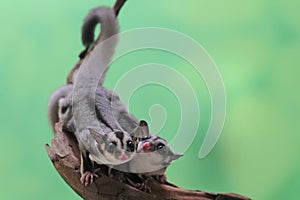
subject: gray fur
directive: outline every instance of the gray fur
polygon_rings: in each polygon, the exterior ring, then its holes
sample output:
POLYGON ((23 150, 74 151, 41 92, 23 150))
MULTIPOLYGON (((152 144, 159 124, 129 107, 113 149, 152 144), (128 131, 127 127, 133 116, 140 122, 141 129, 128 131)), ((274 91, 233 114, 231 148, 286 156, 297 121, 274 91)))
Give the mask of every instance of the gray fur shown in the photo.
MULTIPOLYGON (((100 128, 106 133, 113 131, 121 131, 129 133, 133 136, 137 129, 139 122, 133 115, 129 113, 126 105, 122 102, 117 94, 103 87, 98 87, 96 91, 95 98, 95 105, 94 109, 96 113, 96 117, 100 124, 100 128)), ((67 131, 74 132, 75 128, 73 115, 72 108, 72 93, 69 93, 69 95, 59 101, 59 106, 58 115, 60 120, 63 124, 67 131), (67 108, 63 114, 62 112, 62 107, 67 108)))
POLYGON ((89 46, 94 43, 94 34, 96 25, 100 23, 101 25, 101 33, 99 37, 99 42, 101 42, 110 37, 111 35, 116 34, 120 31, 116 22, 116 17, 114 13, 111 8, 102 7, 98 7, 91 10, 85 19, 82 28, 82 42, 85 46, 89 46))

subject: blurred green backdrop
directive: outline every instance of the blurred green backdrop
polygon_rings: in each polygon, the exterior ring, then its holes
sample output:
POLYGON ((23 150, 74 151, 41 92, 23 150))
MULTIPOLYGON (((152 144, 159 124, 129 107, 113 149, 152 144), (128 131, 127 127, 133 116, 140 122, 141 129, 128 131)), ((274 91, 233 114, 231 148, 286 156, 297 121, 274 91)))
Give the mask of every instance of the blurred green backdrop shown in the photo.
MULTIPOLYGON (((154 62, 167 64, 174 67, 189 80, 197 93, 201 114, 201 120, 197 136, 183 158, 174 163, 167 172, 169 180, 185 188, 217 192, 233 192, 243 194, 256 199, 270 200, 279 199, 299 199, 300 171, 299 146, 300 138, 298 125, 300 112, 299 77, 300 28, 299 1, 293 0, 254 0, 240 1, 236 0, 216 1, 188 0, 184 1, 160 0, 143 1, 139 0, 128 0, 120 15, 121 30, 152 26, 173 29, 191 36, 207 50, 217 65, 224 81, 227 95, 227 113, 225 125, 221 137, 213 151, 204 159, 198 160, 198 152, 210 118, 210 97, 203 81, 193 73, 187 63, 175 56, 163 52, 143 51, 134 53, 116 63, 108 73, 106 86, 112 88, 122 74, 139 64, 154 62)), ((83 18, 89 9, 100 4, 112 5, 112 0, 32 1, 1 0, 0 5, 0 21, 1 25, 0 38, 0 75, 0 101, 1 105, 0 120, 0 152, 1 156, 0 167, 0 199, 80 199, 64 182, 54 169, 45 151, 44 144, 50 142, 52 135, 46 119, 46 107, 49 96, 58 87, 65 83, 65 77, 77 60, 77 55, 82 49, 80 38, 80 29, 83 18)), ((170 140, 178 127, 180 108, 175 96, 156 86, 149 86, 139 89, 132 97, 129 108, 136 116, 150 120, 148 109, 154 104, 163 104, 168 114, 168 120, 160 135, 170 140)))

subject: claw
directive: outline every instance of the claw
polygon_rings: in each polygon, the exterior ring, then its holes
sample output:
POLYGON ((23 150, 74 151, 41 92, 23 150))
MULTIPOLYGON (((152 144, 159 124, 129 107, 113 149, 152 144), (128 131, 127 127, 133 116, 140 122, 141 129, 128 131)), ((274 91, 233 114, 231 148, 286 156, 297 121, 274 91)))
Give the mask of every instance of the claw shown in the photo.
POLYGON ((80 180, 83 185, 88 186, 88 185, 93 183, 94 179, 95 178, 93 177, 98 178, 98 175, 97 174, 93 172, 93 173, 88 171, 86 172, 81 176, 80 180))
POLYGON ((160 183, 165 184, 167 181, 167 177, 164 175, 155 175, 157 176, 152 177, 160 183))
POLYGON ((151 189, 147 184, 146 182, 144 182, 136 184, 136 188, 147 193, 151 193, 151 189))

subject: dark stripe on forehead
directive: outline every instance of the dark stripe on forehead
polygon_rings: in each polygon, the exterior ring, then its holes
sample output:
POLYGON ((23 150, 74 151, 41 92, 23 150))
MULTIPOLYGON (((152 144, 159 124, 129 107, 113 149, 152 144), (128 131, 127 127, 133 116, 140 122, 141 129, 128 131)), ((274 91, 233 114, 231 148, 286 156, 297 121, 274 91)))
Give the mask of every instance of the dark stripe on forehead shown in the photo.
POLYGON ((152 136, 152 138, 151 138, 153 142, 158 140, 166 142, 165 140, 158 136, 152 136))
POLYGON ((162 138, 161 138, 157 136, 155 138, 154 137, 152 141, 149 141, 153 144, 158 145, 160 143, 164 144, 166 147, 168 143, 167 142, 167 141, 162 138))
POLYGON ((115 131, 116 137, 120 140, 121 144, 122 149, 124 146, 123 140, 124 138, 124 133, 120 131, 117 131, 116 133, 115 131))

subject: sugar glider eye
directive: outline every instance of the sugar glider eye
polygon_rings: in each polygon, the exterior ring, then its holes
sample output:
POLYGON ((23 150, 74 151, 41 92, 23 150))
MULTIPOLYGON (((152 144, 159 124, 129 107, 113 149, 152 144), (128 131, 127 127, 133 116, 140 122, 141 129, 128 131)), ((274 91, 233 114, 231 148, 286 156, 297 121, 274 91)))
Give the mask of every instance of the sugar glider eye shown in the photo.
POLYGON ((163 143, 158 143, 157 148, 159 150, 160 150, 164 149, 165 145, 163 143))
POLYGON ((117 147, 117 143, 114 141, 113 141, 109 143, 108 146, 107 150, 109 153, 113 153, 116 147, 117 147))
POLYGON ((135 147, 134 143, 130 140, 128 141, 127 142, 127 150, 131 152, 133 152, 135 148, 135 147))
POLYGON ((139 139, 140 141, 144 141, 150 139, 152 137, 150 136, 146 136, 144 137, 139 139))
POLYGON ((151 138, 150 134, 149 136, 146 136, 142 139, 146 140, 151 138))
POLYGON ((112 143, 111 141, 109 145, 116 146, 117 146, 117 142, 116 141, 112 141, 112 143))
POLYGON ((67 111, 68 107, 69 106, 62 106, 61 110, 62 114, 63 114, 67 111))

